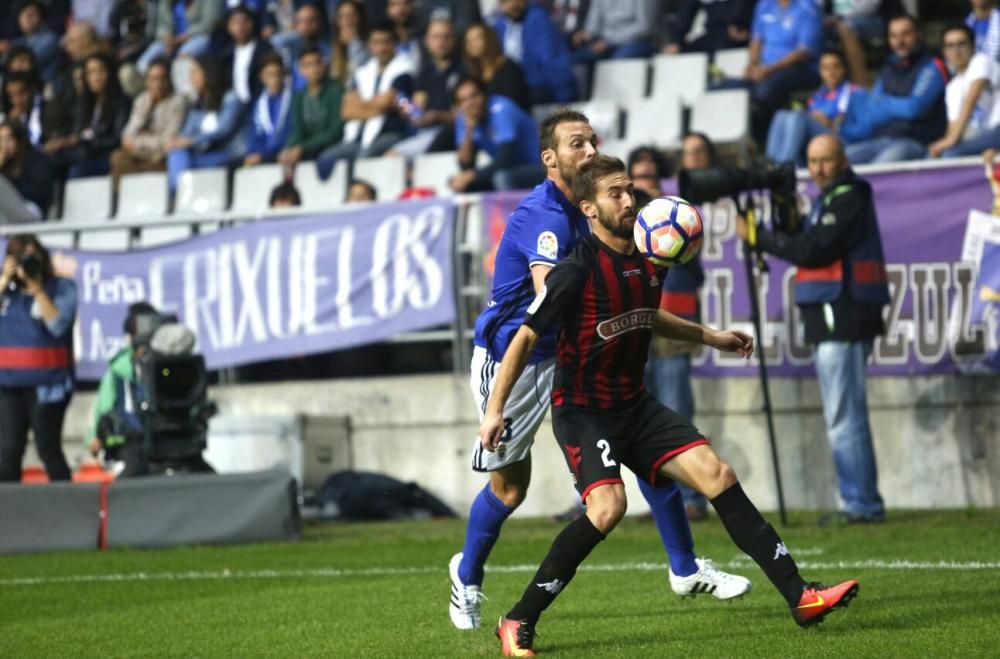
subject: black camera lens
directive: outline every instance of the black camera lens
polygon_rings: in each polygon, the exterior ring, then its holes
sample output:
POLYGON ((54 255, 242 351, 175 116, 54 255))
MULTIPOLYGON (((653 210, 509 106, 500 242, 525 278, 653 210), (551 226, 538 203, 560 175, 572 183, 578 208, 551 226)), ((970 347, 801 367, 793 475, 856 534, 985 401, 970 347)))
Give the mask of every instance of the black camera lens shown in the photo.
POLYGON ((21 257, 19 261, 19 265, 23 271, 25 276, 30 279, 35 280, 39 279, 42 273, 42 261, 34 254, 26 254, 21 257))

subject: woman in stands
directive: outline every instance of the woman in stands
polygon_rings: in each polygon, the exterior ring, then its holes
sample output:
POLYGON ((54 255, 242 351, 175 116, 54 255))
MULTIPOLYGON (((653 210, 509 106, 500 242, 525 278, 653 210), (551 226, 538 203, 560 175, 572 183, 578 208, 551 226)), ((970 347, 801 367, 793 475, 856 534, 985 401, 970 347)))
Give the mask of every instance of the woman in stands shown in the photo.
POLYGON ((31 143, 38 148, 43 142, 43 134, 42 130, 44 111, 43 86, 33 52, 25 46, 14 46, 8 50, 3 76, 2 110, 5 119, 17 120, 27 129, 31 143))
POLYGON ((463 37, 463 63, 467 73, 486 82, 488 96, 495 95, 505 96, 516 103, 523 109, 530 112, 530 95, 523 73, 519 65, 503 55, 496 32, 484 23, 474 23, 466 31, 463 37))
POLYGON ((56 277, 49 253, 34 235, 14 235, 8 240, 0 275, 0 337, 0 481, 19 481, 29 428, 32 432, 37 451, 44 464, 50 480, 70 480, 70 471, 61 448, 63 420, 73 391, 72 329, 76 314, 76 289, 72 280, 56 277))
POLYGON ((111 171, 116 191, 120 177, 130 173, 158 171, 166 171, 167 143, 179 133, 184 122, 187 105, 186 99, 175 91, 171 82, 169 61, 163 59, 153 60, 147 70, 145 78, 145 90, 137 97, 122 136, 121 147, 111 154, 111 171))
POLYGON ((51 201, 52 185, 49 169, 45 158, 32 147, 26 129, 18 122, 9 119, 0 124, 0 195, 9 196, 11 193, 4 181, 15 189, 25 208, 25 214, 20 215, 22 219, 41 220, 51 201))
POLYGON ((337 7, 335 18, 335 31, 331 44, 331 56, 330 77, 347 84, 353 76, 354 71, 368 60, 369 56, 367 48, 368 28, 364 9, 361 3, 354 0, 342 0, 337 7))
POLYGON ((227 166, 231 162, 242 159, 246 147, 244 134, 240 129, 243 125, 245 106, 231 88, 227 91, 223 83, 222 72, 216 61, 209 57, 200 57, 195 59, 191 68, 190 82, 197 99, 188 111, 181 133, 167 141, 168 150, 167 165, 169 186, 171 197, 175 193, 180 175, 190 169, 227 166))

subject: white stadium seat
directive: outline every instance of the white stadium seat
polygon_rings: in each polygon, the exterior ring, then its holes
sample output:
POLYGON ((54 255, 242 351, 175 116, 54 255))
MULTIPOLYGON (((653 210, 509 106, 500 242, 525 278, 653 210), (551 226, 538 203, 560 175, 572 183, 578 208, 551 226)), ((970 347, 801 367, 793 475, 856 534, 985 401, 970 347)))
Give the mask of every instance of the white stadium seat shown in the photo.
POLYGON ((724 73, 725 77, 730 78, 742 78, 749 61, 749 50, 745 48, 727 49, 716 51, 714 58, 714 65, 724 73))
POLYGON ((63 208, 63 218, 73 221, 84 221, 109 219, 111 212, 112 192, 111 179, 105 176, 98 177, 69 179, 66 184, 63 208))
POLYGON ((38 236, 39 240, 48 248, 58 248, 73 249, 75 240, 73 231, 54 231, 39 233, 38 236))
POLYGON ((116 217, 124 219, 140 220, 154 222, 167 213, 168 205, 168 191, 167 174, 160 172, 151 172, 123 176, 120 181, 117 212, 116 217))
POLYGON ((259 213, 268 209, 271 191, 283 181, 283 167, 278 164, 262 164, 256 166, 238 168, 235 172, 233 186, 233 196, 231 210, 252 213, 259 213))
POLYGON ((226 210, 228 193, 227 182, 228 175, 225 167, 217 168, 191 169, 182 173, 178 180, 175 202, 175 213, 203 214, 220 212, 226 210))
POLYGON ((378 201, 389 201, 396 200, 406 187, 406 160, 400 157, 385 156, 373 158, 360 158, 355 160, 353 174, 353 178, 364 180, 375 187, 378 201))
POLYGON ((699 97, 692 106, 690 131, 706 133, 716 143, 743 141, 747 136, 749 127, 750 98, 748 90, 723 90, 706 93, 699 97))
POLYGON ((671 148, 679 146, 682 135, 682 111, 681 100, 676 97, 637 100, 630 104, 626 118, 625 142, 632 144, 653 144, 662 148, 671 148))
POLYGON ((599 152, 606 155, 614 156, 626 161, 629 153, 638 145, 625 140, 602 140, 598 146, 599 152))
POLYGON ((188 239, 192 235, 191 226, 186 224, 180 224, 176 225, 156 226, 148 226, 140 228, 138 238, 138 246, 144 248, 156 246, 188 239))
POLYGON ((80 231, 78 245, 80 250, 97 251, 128 251, 130 240, 130 229, 114 228, 116 229, 89 229, 80 231))
POLYGON ((633 100, 645 98, 649 66, 648 60, 644 59, 599 60, 595 65, 594 82, 590 100, 613 101, 627 107, 633 100))
POLYGON ((680 98, 687 104, 691 104, 698 96, 706 90, 708 71, 708 55, 703 53, 688 53, 690 54, 660 55, 653 58, 653 69, 651 89, 651 98, 680 98))
POLYGON ((425 187, 433 189, 438 196, 447 196, 453 193, 448 184, 451 177, 458 173, 459 169, 456 151, 422 154, 413 160, 413 187, 425 187))
POLYGON ((299 163, 295 170, 294 179, 295 185, 300 194, 303 208, 311 210, 324 209, 335 209, 344 203, 346 196, 347 183, 349 162, 345 159, 337 162, 334 167, 329 178, 325 181, 320 180, 317 173, 315 162, 310 161, 299 163))

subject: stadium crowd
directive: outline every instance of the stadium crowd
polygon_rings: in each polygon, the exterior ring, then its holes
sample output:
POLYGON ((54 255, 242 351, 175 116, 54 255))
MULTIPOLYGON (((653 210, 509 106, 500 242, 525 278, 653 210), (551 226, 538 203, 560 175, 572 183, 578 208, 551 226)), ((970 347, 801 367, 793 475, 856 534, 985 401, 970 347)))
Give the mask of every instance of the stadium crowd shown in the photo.
POLYGON ((900 0, 480 0, 38 0, 17 0, 0 9, 0 56, 3 62, 0 101, 0 188, 17 190, 32 218, 57 217, 60 184, 68 178, 110 175, 115 183, 130 172, 167 171, 172 194, 183 171, 206 167, 248 167, 276 161, 287 170, 312 162, 323 179, 344 159, 456 151, 461 171, 449 183, 456 192, 528 188, 542 179, 532 107, 584 100, 595 61, 746 47, 749 57, 743 78, 726 78, 711 68, 712 88, 747 87, 752 99, 751 139, 773 159, 803 161, 805 144, 819 133, 834 133, 847 143, 852 164, 977 154, 1000 143, 1000 106, 992 91, 1000 75, 1000 12, 991 0, 956 2, 955 24, 944 32, 939 57, 900 0), (699 10, 707 18, 696 38, 688 38, 699 10))

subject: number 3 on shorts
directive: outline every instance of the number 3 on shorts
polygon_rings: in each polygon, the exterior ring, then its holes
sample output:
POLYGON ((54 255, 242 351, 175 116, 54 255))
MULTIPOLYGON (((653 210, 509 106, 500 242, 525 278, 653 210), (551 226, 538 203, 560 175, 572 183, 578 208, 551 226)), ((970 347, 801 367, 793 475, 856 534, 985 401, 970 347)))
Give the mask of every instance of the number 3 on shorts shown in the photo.
POLYGON ((614 460, 610 458, 610 447, 609 442, 605 439, 600 439, 596 444, 597 447, 603 451, 601 455, 603 463, 605 467, 614 467, 618 465, 614 460))

